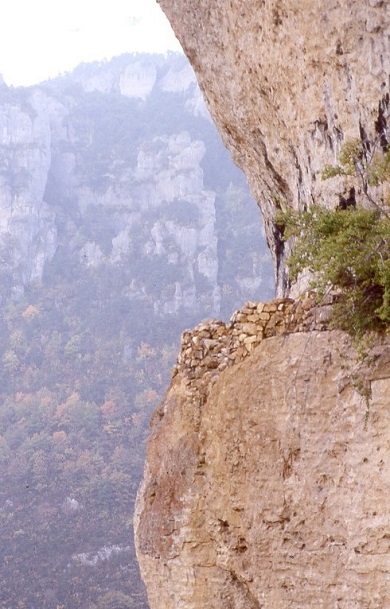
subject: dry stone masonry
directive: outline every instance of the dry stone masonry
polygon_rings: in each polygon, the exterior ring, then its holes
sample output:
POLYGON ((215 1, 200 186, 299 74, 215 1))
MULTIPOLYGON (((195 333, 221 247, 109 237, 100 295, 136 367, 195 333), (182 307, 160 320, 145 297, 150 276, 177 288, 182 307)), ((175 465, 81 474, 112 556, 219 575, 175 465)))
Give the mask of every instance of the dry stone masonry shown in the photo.
POLYGON ((199 325, 193 332, 185 332, 177 372, 167 394, 152 419, 144 478, 138 497, 134 517, 137 553, 151 609, 361 609, 386 609, 390 607, 389 514, 390 475, 389 466, 390 425, 390 336, 370 351, 370 364, 364 372, 347 335, 333 330, 324 331, 330 305, 318 306, 308 297, 302 301, 276 300, 267 305, 250 303, 237 312, 229 324, 213 321, 199 325), (370 390, 369 403, 358 382, 367 379, 370 390), (306 326, 316 331, 301 331, 306 326))
POLYGON ((194 389, 202 389, 202 393, 212 386, 219 374, 228 367, 238 364, 251 354, 263 339, 283 334, 316 330, 322 331, 327 329, 331 310, 335 295, 329 294, 318 303, 314 292, 307 292, 302 299, 279 298, 266 303, 258 302, 248 302, 233 314, 229 323, 212 319, 201 323, 192 330, 186 330, 182 333, 180 353, 172 373, 173 378, 180 372, 187 381, 188 386, 194 389))

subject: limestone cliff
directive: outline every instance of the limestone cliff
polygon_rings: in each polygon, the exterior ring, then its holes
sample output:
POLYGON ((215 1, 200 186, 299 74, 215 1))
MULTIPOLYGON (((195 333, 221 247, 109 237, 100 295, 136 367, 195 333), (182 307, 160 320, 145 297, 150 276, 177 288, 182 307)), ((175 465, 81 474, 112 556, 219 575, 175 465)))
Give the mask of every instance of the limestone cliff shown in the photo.
MULTIPOLYGON (((281 298, 271 303, 250 303, 234 315, 229 325, 214 320, 182 335, 182 348, 167 396, 153 418, 143 484, 139 491, 136 515, 136 542, 142 575, 147 588, 151 609, 385 609, 390 606, 389 416, 390 392, 390 339, 371 345, 362 361, 347 335, 327 328, 330 303, 318 308, 308 299, 296 301, 281 298)), ((359 137, 366 147, 388 144, 389 96, 389 5, 381 0, 307 1, 160 0, 199 78, 208 105, 236 162, 244 169, 264 216, 269 245, 275 260, 279 295, 288 295, 289 287, 284 267, 286 253, 274 220, 277 209, 319 203, 333 207, 351 186, 345 179, 322 183, 319 174, 325 163, 333 163, 344 140, 359 137)))
POLYGON ((382 0, 262 0, 160 0, 160 5, 166 13, 196 72, 210 110, 237 164, 244 170, 264 217, 269 244, 275 258, 279 293, 286 292, 283 249, 278 230, 273 221, 276 208, 280 205, 297 207, 316 201, 331 205, 337 202, 337 195, 348 187, 348 183, 322 183, 319 173, 326 163, 333 163, 342 142, 352 137, 372 142, 378 137, 388 138, 390 50, 390 5, 382 0))
POLYGON ((20 102, 13 99, 4 84, 0 90, 0 246, 2 254, 2 280, 3 298, 7 282, 4 277, 4 268, 12 268, 14 288, 18 291, 23 285, 41 278, 45 262, 53 257, 57 244, 57 233, 54 214, 43 198, 47 175, 51 161, 51 136, 48 107, 45 95, 37 91, 33 91, 20 102))

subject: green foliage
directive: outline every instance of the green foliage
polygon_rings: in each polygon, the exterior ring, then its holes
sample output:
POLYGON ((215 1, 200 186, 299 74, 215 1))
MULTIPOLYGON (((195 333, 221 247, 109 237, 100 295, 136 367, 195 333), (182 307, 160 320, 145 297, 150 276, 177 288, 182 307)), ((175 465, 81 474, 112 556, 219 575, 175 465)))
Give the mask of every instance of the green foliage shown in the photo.
POLYGON ((382 154, 377 153, 373 156, 373 160, 368 170, 369 180, 370 185, 377 186, 382 183, 386 181, 390 181, 390 149, 385 154, 381 155, 382 154))
POLYGON ((309 211, 297 212, 291 211, 280 213, 277 219, 278 224, 283 227, 285 240, 292 238, 294 250, 288 261, 291 276, 294 281, 305 268, 313 274, 312 286, 322 294, 330 287, 339 291, 338 301, 334 308, 333 324, 358 338, 367 331, 384 331, 390 325, 390 219, 386 206, 388 202, 374 198, 369 188, 376 187, 390 179, 390 151, 380 146, 380 138, 373 142, 356 139, 346 141, 341 148, 337 158, 337 165, 325 165, 321 178, 325 180, 336 177, 349 177, 364 195, 370 207, 366 209, 351 207, 344 209, 329 210, 317 205, 312 206, 309 211))
POLYGON ((354 176, 357 170, 357 166, 363 162, 364 156, 364 152, 360 139, 355 139, 347 142, 343 145, 338 155, 338 165, 335 166, 326 164, 322 172, 322 179, 324 180, 338 176, 354 176))
POLYGON ((279 215, 278 222, 284 226, 284 239, 294 238, 294 250, 288 261, 290 271, 293 281, 305 269, 310 270, 314 276, 312 284, 321 294, 330 287, 340 290, 339 300, 335 307, 333 321, 334 325, 357 337, 369 330, 383 331, 390 324, 390 220, 377 210, 367 210, 350 208, 344 211, 327 209, 314 205, 308 212, 286 212, 279 215))
POLYGON ((132 605, 132 599, 126 595, 125 595, 120 592, 111 592, 99 598, 98 601, 97 609, 131 609, 132 605))
POLYGON ((360 139, 352 139, 345 142, 341 148, 337 158, 339 164, 335 165, 325 165, 321 175, 323 180, 325 180, 339 176, 350 177, 355 179, 357 184, 370 202, 376 207, 381 208, 382 214, 386 212, 378 201, 374 200, 369 193, 369 187, 376 187, 385 182, 390 180, 390 149, 384 151, 378 147, 379 140, 369 145, 364 145, 360 139))

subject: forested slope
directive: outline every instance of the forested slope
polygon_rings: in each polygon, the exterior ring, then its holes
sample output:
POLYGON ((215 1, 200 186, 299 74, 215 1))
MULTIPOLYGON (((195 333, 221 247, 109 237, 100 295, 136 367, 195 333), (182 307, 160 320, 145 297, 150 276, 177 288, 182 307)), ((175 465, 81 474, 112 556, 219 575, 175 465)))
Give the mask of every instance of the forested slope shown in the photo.
POLYGON ((125 56, 106 63, 80 66, 75 72, 31 89, 1 89, 0 208, 1 293, 0 344, 0 508, 1 552, 0 607, 34 609, 110 609, 145 608, 147 604, 135 562, 132 523, 133 504, 141 473, 149 418, 167 385, 182 330, 207 317, 228 317, 246 298, 269 298, 273 288, 272 269, 260 228, 258 211, 249 194, 241 173, 233 166, 207 114, 193 74, 184 57, 172 55, 165 58, 157 56, 125 56))

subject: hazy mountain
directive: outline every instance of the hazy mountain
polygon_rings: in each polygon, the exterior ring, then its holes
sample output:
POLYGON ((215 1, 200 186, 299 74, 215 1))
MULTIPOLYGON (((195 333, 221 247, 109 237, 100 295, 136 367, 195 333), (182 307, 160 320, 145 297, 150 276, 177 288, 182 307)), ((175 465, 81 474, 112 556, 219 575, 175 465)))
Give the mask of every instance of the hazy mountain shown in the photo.
POLYGON ((132 513, 134 497, 141 472, 148 419, 167 383, 182 329, 210 316, 227 317, 247 299, 269 299, 273 289, 272 265, 260 229, 260 216, 240 172, 234 167, 208 115, 191 69, 183 56, 123 56, 106 63, 83 65, 70 74, 29 89, 0 88, 0 155, 1 357, 0 456, 1 468, 0 507, 3 559, 0 587, 0 607, 91 609, 147 607, 135 562, 132 537, 132 513))

